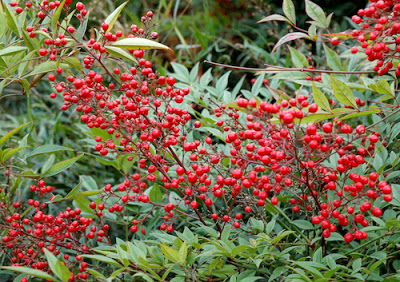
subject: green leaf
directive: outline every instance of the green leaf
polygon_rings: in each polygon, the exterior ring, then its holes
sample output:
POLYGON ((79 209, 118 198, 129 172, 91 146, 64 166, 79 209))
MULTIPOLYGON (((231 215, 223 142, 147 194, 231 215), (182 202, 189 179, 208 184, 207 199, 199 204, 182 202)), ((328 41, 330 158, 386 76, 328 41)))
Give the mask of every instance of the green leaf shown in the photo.
POLYGON ((66 64, 62 64, 58 65, 57 62, 53 61, 46 61, 35 67, 32 72, 31 72, 26 76, 32 76, 42 74, 44 74, 55 71, 59 66, 63 68, 67 68, 70 66, 66 64))
POLYGON ((122 49, 118 47, 109 46, 105 46, 106 51, 110 54, 114 56, 119 58, 124 59, 131 61, 135 63, 137 63, 137 60, 128 52, 123 49, 122 49))
MULTIPOLYGON (((11 9, 7 6, 9 5, 4 5, 5 9, 5 12, 7 20, 8 27, 19 37, 20 37, 20 32, 18 22, 15 16, 15 12, 10 10, 11 9)), ((4 24, 6 23, 2 23, 2 25, 4 24)))
POLYGON ((25 146, 23 147, 12 149, 11 149, 5 153, 4 154, 1 159, 2 159, 3 164, 5 162, 11 157, 16 154, 20 151, 29 147, 25 146))
POLYGON ((183 265, 186 260, 188 251, 187 242, 186 240, 185 240, 179 249, 178 254, 179 260, 183 265))
POLYGON ((273 21, 284 21, 289 23, 290 25, 291 23, 291 21, 287 18, 281 15, 278 14, 274 14, 263 18, 256 23, 261 23, 273 21))
POLYGON ((83 68, 81 63, 79 59, 75 57, 62 57, 63 62, 64 62, 70 66, 71 67, 75 69, 80 72, 83 72, 83 68))
POLYGON ((301 32, 295 32, 287 34, 286 35, 280 38, 280 39, 276 44, 273 49, 271 53, 275 52, 278 47, 287 42, 302 38, 304 38, 312 40, 313 39, 309 37, 308 34, 301 32))
POLYGON ((153 202, 159 203, 162 202, 163 198, 163 194, 157 183, 155 183, 151 189, 149 195, 150 200, 153 202))
POLYGON ((319 26, 323 28, 327 28, 328 27, 327 25, 326 16, 322 8, 318 5, 309 0, 307 0, 305 1, 306 5, 306 11, 307 15, 315 21, 318 25, 319 26))
POLYGON ((94 191, 86 191, 77 193, 67 198, 66 196, 65 199, 66 200, 76 199, 83 198, 87 198, 87 197, 99 194, 103 192, 103 190, 98 190, 94 191))
POLYGON ((326 111, 331 112, 331 108, 328 100, 324 94, 320 91, 314 82, 312 82, 312 86, 313 96, 315 102, 321 109, 326 111))
POLYGON ((339 119, 343 120, 360 116, 369 115, 375 114, 380 112, 380 109, 376 106, 369 106, 371 107, 367 110, 365 110, 358 112, 347 115, 339 119))
POLYGON ((130 1, 127 1, 122 4, 108 16, 104 22, 108 24, 109 24, 109 26, 106 32, 109 32, 113 27, 118 18, 118 17, 123 9, 128 3, 130 1))
POLYGON ((169 50, 170 48, 158 42, 143 38, 126 38, 112 43, 107 46, 112 46, 121 48, 126 49, 162 49, 169 50))
POLYGON ((55 175, 69 168, 70 167, 84 155, 83 153, 76 157, 63 161, 60 162, 55 164, 48 170, 41 176, 43 177, 47 177, 55 175))
POLYGON ((25 274, 44 279, 47 279, 53 281, 58 281, 58 280, 47 273, 40 270, 35 269, 27 267, 11 266, 2 266, 1 269, 11 270, 11 271, 25 274))
POLYGON ((335 76, 330 75, 332 82, 332 86, 334 94, 334 95, 338 101, 346 105, 348 105, 358 109, 354 96, 351 90, 346 84, 339 80, 334 77, 335 76))
POLYGON ((61 281, 66 282, 69 280, 71 274, 68 268, 52 254, 49 250, 45 249, 44 248, 45 255, 49 264, 49 266, 53 272, 61 281))
POLYGON ((51 26, 54 37, 57 33, 56 32, 58 22, 65 4, 66 0, 63 0, 54 13, 51 19, 51 26))
POLYGON ((12 55, 28 50, 28 48, 24 46, 10 46, 6 48, 5 48, 0 51, 0 56, 8 56, 12 55))
POLYGON ((295 7, 292 1, 293 0, 284 0, 283 3, 282 8, 285 15, 290 21, 293 25, 296 25, 296 16, 295 7))
POLYGON ((395 97, 395 94, 393 90, 387 81, 388 80, 383 79, 379 79, 381 80, 378 80, 375 86, 376 86, 376 91, 379 93, 392 96, 393 97, 395 97))
POLYGON ((253 85, 251 91, 251 92, 253 96, 257 96, 258 95, 263 84, 264 79, 265 75, 263 72, 261 75, 259 75, 256 81, 253 85))
POLYGON ((289 46, 288 45, 291 55, 291 59, 293 63, 294 66, 298 68, 309 67, 309 63, 306 57, 301 53, 295 49, 289 46))
POLYGON ((171 261, 176 263, 176 262, 180 261, 179 258, 178 252, 174 249, 164 244, 160 244, 161 251, 162 251, 166 258, 170 260, 171 261))
POLYGON ((120 267, 122 267, 122 265, 118 263, 118 262, 113 259, 106 256, 100 255, 91 255, 85 254, 81 256, 83 257, 99 261, 112 265, 120 267))
POLYGON ((28 158, 44 154, 48 154, 60 151, 73 151, 73 149, 61 146, 55 145, 45 145, 41 146, 32 151, 27 157, 28 158))
POLYGON ((335 71, 342 71, 343 69, 340 59, 337 53, 328 47, 324 44, 323 47, 324 47, 327 63, 330 68, 335 71))
POLYGON ((301 219, 297 220, 296 220, 291 223, 293 224, 300 228, 300 229, 307 230, 314 230, 314 227, 311 222, 304 220, 299 220, 301 219))
POLYGON ((29 123, 26 123, 16 128, 9 132, 0 139, 0 147, 16 133, 21 129, 27 125, 31 123, 32 122, 27 122, 29 123))

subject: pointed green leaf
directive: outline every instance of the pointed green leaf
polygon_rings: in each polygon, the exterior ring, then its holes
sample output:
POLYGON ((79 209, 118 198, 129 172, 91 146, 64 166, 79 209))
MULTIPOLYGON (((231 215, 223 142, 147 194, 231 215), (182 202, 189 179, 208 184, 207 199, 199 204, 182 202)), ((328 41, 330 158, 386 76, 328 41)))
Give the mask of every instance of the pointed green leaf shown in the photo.
POLYGON ((118 17, 123 9, 128 3, 130 1, 127 1, 122 4, 108 16, 104 22, 108 24, 109 24, 109 26, 106 32, 109 32, 113 27, 118 18, 118 17))
POLYGON ((45 249, 44 248, 45 255, 47 259, 49 266, 52 271, 61 281, 66 282, 69 280, 70 276, 70 272, 68 268, 52 254, 49 250, 45 249))
POLYGON ((41 176, 43 177, 49 177, 57 174, 67 169, 72 166, 75 162, 79 160, 84 154, 82 153, 76 157, 63 161, 60 162, 55 164, 48 170, 41 176))
POLYGON ((8 56, 16 54, 20 52, 22 52, 28 50, 28 48, 24 46, 10 46, 6 48, 5 48, 0 51, 0 56, 8 56))
POLYGON ((382 79, 380 79, 376 84, 376 91, 379 93, 392 96, 393 97, 395 97, 395 94, 393 90, 387 81, 388 80, 382 79))
POLYGON ((30 153, 27 157, 28 158, 44 154, 48 154, 60 151, 73 151, 73 149, 61 146, 55 145, 51 145, 44 145, 37 148, 30 153))
POLYGON ((283 3, 282 8, 285 15, 290 21, 294 25, 296 25, 296 18, 295 7, 292 1, 293 0, 284 0, 283 3))
POLYGON ((284 21, 290 23, 291 23, 288 18, 285 17, 281 15, 277 14, 274 14, 263 18, 256 23, 261 23, 273 21, 284 21))
POLYGON ((40 270, 35 269, 27 267, 9 266, 2 266, 1 269, 10 270, 16 272, 25 274, 44 279, 47 279, 53 281, 58 281, 58 280, 47 273, 40 270))
POLYGON ((27 125, 31 123, 32 122, 27 122, 29 123, 26 123, 16 128, 9 132, 0 139, 0 147, 9 139, 16 133, 21 129, 27 125))
POLYGON ((121 48, 126 49, 162 49, 169 50, 170 48, 158 42, 143 38, 126 38, 121 40, 113 42, 107 46, 112 46, 121 48))
POLYGON ((309 39, 311 40, 313 39, 309 37, 308 34, 301 32, 294 32, 292 33, 286 34, 285 36, 281 37, 279 41, 276 44, 273 49, 271 53, 275 52, 278 47, 287 42, 298 39, 303 38, 309 39))
POLYGON ((370 108, 366 110, 364 110, 354 113, 352 113, 341 118, 339 119, 343 120, 360 116, 369 115, 375 114, 380 112, 379 108, 376 106, 370 106, 370 108))
POLYGON ((309 67, 309 63, 306 57, 301 53, 295 49, 289 46, 288 45, 291 55, 291 59, 295 67, 299 68, 308 67, 309 67))
POLYGON ((137 60, 128 52, 123 49, 117 47, 109 46, 105 46, 106 51, 110 54, 118 58, 125 59, 131 61, 135 63, 137 63, 137 60))
POLYGON ((175 263, 179 261, 179 257, 178 252, 174 249, 164 244, 160 244, 161 251, 162 251, 166 258, 175 263))
POLYGON ((2 159, 1 157, 3 163, 5 162, 11 157, 16 154, 20 151, 29 147, 26 146, 24 147, 23 147, 12 149, 6 152, 2 157, 2 159))
POLYGON ((315 102, 321 109, 326 111, 331 112, 331 108, 328 100, 324 94, 320 91, 314 82, 312 82, 312 86, 313 96, 315 102))
POLYGON ((327 27, 326 24, 326 16, 322 8, 318 5, 309 0, 307 0, 305 1, 306 5, 306 11, 307 15, 315 21, 322 27, 327 27))
POLYGON ((181 246, 178 253, 179 260, 182 264, 183 263, 186 261, 188 250, 187 243, 186 239, 181 246))
POLYGON ((335 71, 342 71, 343 69, 340 59, 337 53, 325 45, 323 45, 325 52, 327 63, 330 68, 335 71))
POLYGON ((66 0, 63 0, 54 13, 53 17, 51 19, 51 26, 53 34, 54 37, 56 34, 57 25, 63 9, 65 4, 66 0))
POLYGON ((99 261, 116 266, 121 267, 123 266, 119 263, 113 259, 106 256, 100 255, 90 255, 84 254, 86 255, 82 255, 82 257, 91 259, 99 261))
POLYGON ((351 90, 346 84, 339 80, 334 77, 335 76, 330 75, 332 82, 332 86, 334 93, 334 95, 338 101, 346 105, 351 106, 357 109, 358 109, 354 96, 351 90))
MULTIPOLYGON (((9 6, 8 5, 4 5, 5 9, 5 12, 8 26, 19 38, 20 36, 20 32, 18 24, 18 22, 15 16, 15 12, 10 10, 9 6)), ((2 25, 4 24, 6 23, 2 23, 2 25)))

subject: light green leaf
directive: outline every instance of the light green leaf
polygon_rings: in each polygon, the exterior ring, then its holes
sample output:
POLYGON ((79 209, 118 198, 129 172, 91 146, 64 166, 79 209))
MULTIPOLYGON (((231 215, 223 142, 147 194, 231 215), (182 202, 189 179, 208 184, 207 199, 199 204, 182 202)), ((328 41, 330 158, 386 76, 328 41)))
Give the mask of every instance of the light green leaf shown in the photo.
POLYGON ((8 56, 12 55, 28 50, 28 48, 24 46, 10 46, 5 48, 0 51, 0 56, 8 56))
POLYGON ((73 149, 61 146, 55 145, 51 145, 44 145, 37 148, 30 153, 27 157, 28 158, 44 154, 48 154, 60 151, 73 151, 73 149))
POLYGON ((80 72, 83 72, 83 68, 81 63, 79 59, 75 57, 63 57, 62 60, 71 67, 75 69, 80 72))
POLYGON ((51 26, 53 34, 54 37, 56 34, 57 25, 63 9, 65 4, 66 0, 63 0, 54 13, 54 14, 51 20, 51 26))
POLYGON ((296 220, 291 223, 293 224, 300 228, 300 229, 307 230, 314 230, 314 227, 311 222, 304 220, 299 220, 301 219, 297 220, 296 220))
POLYGON ((150 201, 158 203, 162 202, 163 198, 163 194, 157 183, 155 183, 151 189, 149 195, 150 201))
POLYGON ((49 266, 53 272, 61 281, 66 282, 69 280, 71 274, 68 268, 52 254, 49 250, 45 249, 44 248, 45 255, 49 264, 49 266))
POLYGON ((1 159, 2 159, 3 164, 5 162, 11 157, 16 154, 20 151, 29 147, 27 146, 23 147, 17 148, 14 149, 11 149, 5 153, 4 154, 1 159))
POLYGON ((352 113, 341 118, 339 119, 343 120, 360 116, 369 115, 375 114, 380 112, 380 109, 376 106, 369 106, 371 107, 367 110, 363 110, 359 112, 353 113, 352 113))
POLYGON ((122 267, 122 265, 118 263, 118 262, 113 259, 106 256, 100 255, 91 255, 85 254, 81 256, 83 257, 103 262, 109 264, 119 267, 122 267))
POLYGON ((282 7, 283 11, 286 16, 290 21, 293 25, 296 25, 296 16, 295 7, 292 1, 293 0, 284 0, 283 3, 282 7))
POLYGON ((309 67, 309 63, 306 57, 301 53, 295 49, 289 46, 288 45, 291 55, 291 59, 295 67, 299 68, 308 67, 309 67))
POLYGON ((57 174, 67 169, 72 166, 75 162, 79 160, 84 154, 82 153, 76 157, 63 161, 60 162, 55 164, 48 170, 41 176, 43 177, 49 177, 57 174))
POLYGON ((57 62, 53 61, 47 61, 45 62, 44 62, 34 68, 33 71, 26 75, 25 77, 30 76, 38 75, 40 74, 44 74, 55 71, 58 68, 56 67, 69 68, 69 65, 65 64, 62 64, 58 65, 57 62))
POLYGON ((324 28, 329 27, 325 24, 327 23, 326 18, 326 16, 322 8, 318 5, 309 0, 305 0, 306 6, 306 11, 307 15, 315 21, 320 27, 324 28))
POLYGON ((324 47, 327 63, 330 68, 335 71, 342 71, 343 69, 340 59, 337 53, 328 47, 324 44, 323 47, 324 47))
POLYGON ((9 139, 16 133, 21 129, 27 125, 31 123, 32 122, 27 122, 29 123, 26 123, 16 128, 9 132, 0 139, 0 147, 9 139))
POLYGON ((109 46, 105 46, 106 51, 110 54, 114 56, 119 58, 124 59, 131 61, 135 63, 137 63, 137 60, 128 52, 123 49, 122 49, 118 47, 109 46))
POLYGON ((123 9, 128 3, 130 1, 127 1, 122 4, 108 16, 104 22, 108 24, 109 24, 109 26, 106 32, 109 32, 113 27, 118 18, 118 17, 123 9))
POLYGON ((256 23, 261 23, 273 21, 284 21, 289 23, 290 25, 291 23, 291 21, 287 18, 281 15, 278 14, 274 14, 263 18, 256 23))
POLYGON ((331 112, 331 108, 328 100, 325 95, 321 92, 314 82, 312 82, 312 86, 313 96, 315 102, 321 109, 326 111, 331 112))
POLYGON ((162 251, 166 258, 170 260, 171 261, 176 263, 176 262, 180 261, 179 258, 178 252, 174 249, 164 244, 160 244, 161 251, 162 251))
POLYGON ((143 38, 126 38, 112 43, 107 46, 110 46, 117 47, 125 49, 162 49, 169 50, 170 48, 158 42, 143 38))
POLYGON ((395 97, 395 94, 393 90, 387 81, 388 80, 382 79, 380 79, 376 84, 376 91, 379 93, 392 96, 393 97, 395 97))
POLYGON ((332 86, 334 93, 334 95, 338 101, 346 105, 348 105, 358 109, 354 96, 350 88, 344 83, 333 76, 331 74, 332 86))
POLYGON ((308 34, 301 32, 295 32, 287 34, 286 35, 280 38, 280 39, 276 44, 273 49, 271 53, 275 52, 278 47, 287 42, 302 38, 304 38, 312 40, 313 39, 309 37, 308 34))
POLYGON ((187 243, 186 239, 181 246, 178 253, 179 260, 182 264, 186 261, 188 250, 187 243))
MULTIPOLYGON (((5 12, 8 26, 19 38, 20 36, 20 29, 18 23, 18 22, 15 16, 15 12, 10 10, 9 6, 8 5, 4 5, 5 9, 5 12)), ((2 23, 2 25, 4 24, 6 23, 2 23)))
POLYGON ((27 267, 9 266, 2 266, 1 269, 11 270, 12 271, 25 274, 44 279, 47 279, 53 281, 58 281, 58 280, 47 273, 40 270, 35 269, 27 267))

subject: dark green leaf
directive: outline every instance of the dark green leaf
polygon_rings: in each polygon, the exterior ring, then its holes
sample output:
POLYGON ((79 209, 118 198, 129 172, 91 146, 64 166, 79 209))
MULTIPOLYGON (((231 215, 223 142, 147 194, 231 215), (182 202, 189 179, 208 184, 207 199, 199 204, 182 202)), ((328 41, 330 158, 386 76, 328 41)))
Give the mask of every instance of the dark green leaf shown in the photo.
POLYGON ((70 167, 84 155, 83 153, 76 157, 66 160, 60 162, 55 164, 48 170, 41 176, 43 177, 49 177, 57 174, 69 168, 70 167))

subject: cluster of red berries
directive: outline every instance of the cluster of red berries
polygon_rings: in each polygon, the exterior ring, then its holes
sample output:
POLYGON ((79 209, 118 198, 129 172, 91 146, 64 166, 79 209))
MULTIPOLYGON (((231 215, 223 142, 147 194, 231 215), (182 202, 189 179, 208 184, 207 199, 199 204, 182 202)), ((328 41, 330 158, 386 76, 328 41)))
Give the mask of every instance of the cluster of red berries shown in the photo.
MULTIPOLYGON (((0 225, 3 230, 8 230, 6 235, 1 238, 0 244, 5 252, 9 254, 13 266, 23 266, 44 271, 51 272, 48 263, 44 254, 44 249, 50 250, 55 256, 59 256, 63 259, 63 263, 72 270, 78 265, 80 272, 75 274, 71 273, 70 281, 79 280, 84 280, 88 278, 87 268, 88 264, 84 262, 81 254, 90 253, 90 247, 83 242, 95 237, 94 233, 98 228, 91 218, 82 217, 80 208, 73 209, 69 207, 63 212, 61 212, 56 216, 46 212, 48 206, 45 199, 49 199, 49 194, 56 189, 50 186, 47 186, 43 180, 39 180, 37 185, 31 185, 30 190, 36 194, 39 200, 32 198, 28 200, 27 204, 31 207, 32 211, 27 213, 23 211, 27 208, 19 202, 14 202, 11 206, 7 205, 4 199, 0 203, 0 212, 3 216, 0 219, 0 225), (74 254, 69 256, 68 252, 74 254)), ((102 238, 109 229, 109 225, 104 225, 101 230, 97 233, 97 241, 102 241, 102 238)))
MULTIPOLYGON (((357 14, 352 17, 352 21, 361 27, 359 29, 355 29, 350 32, 350 35, 357 40, 367 56, 369 61, 376 61, 376 65, 372 69, 377 72, 377 74, 381 76, 388 73, 393 68, 393 59, 397 57, 400 51, 400 24, 398 21, 398 17, 400 14, 400 3, 398 0, 392 1, 378 0, 370 0, 370 4, 367 8, 359 10, 357 14)), ((334 45, 340 44, 340 40, 336 37, 330 42, 334 45)), ((356 45, 350 49, 353 54, 357 53, 359 49, 356 45)), ((400 77, 400 69, 396 68, 396 75, 400 77)))

